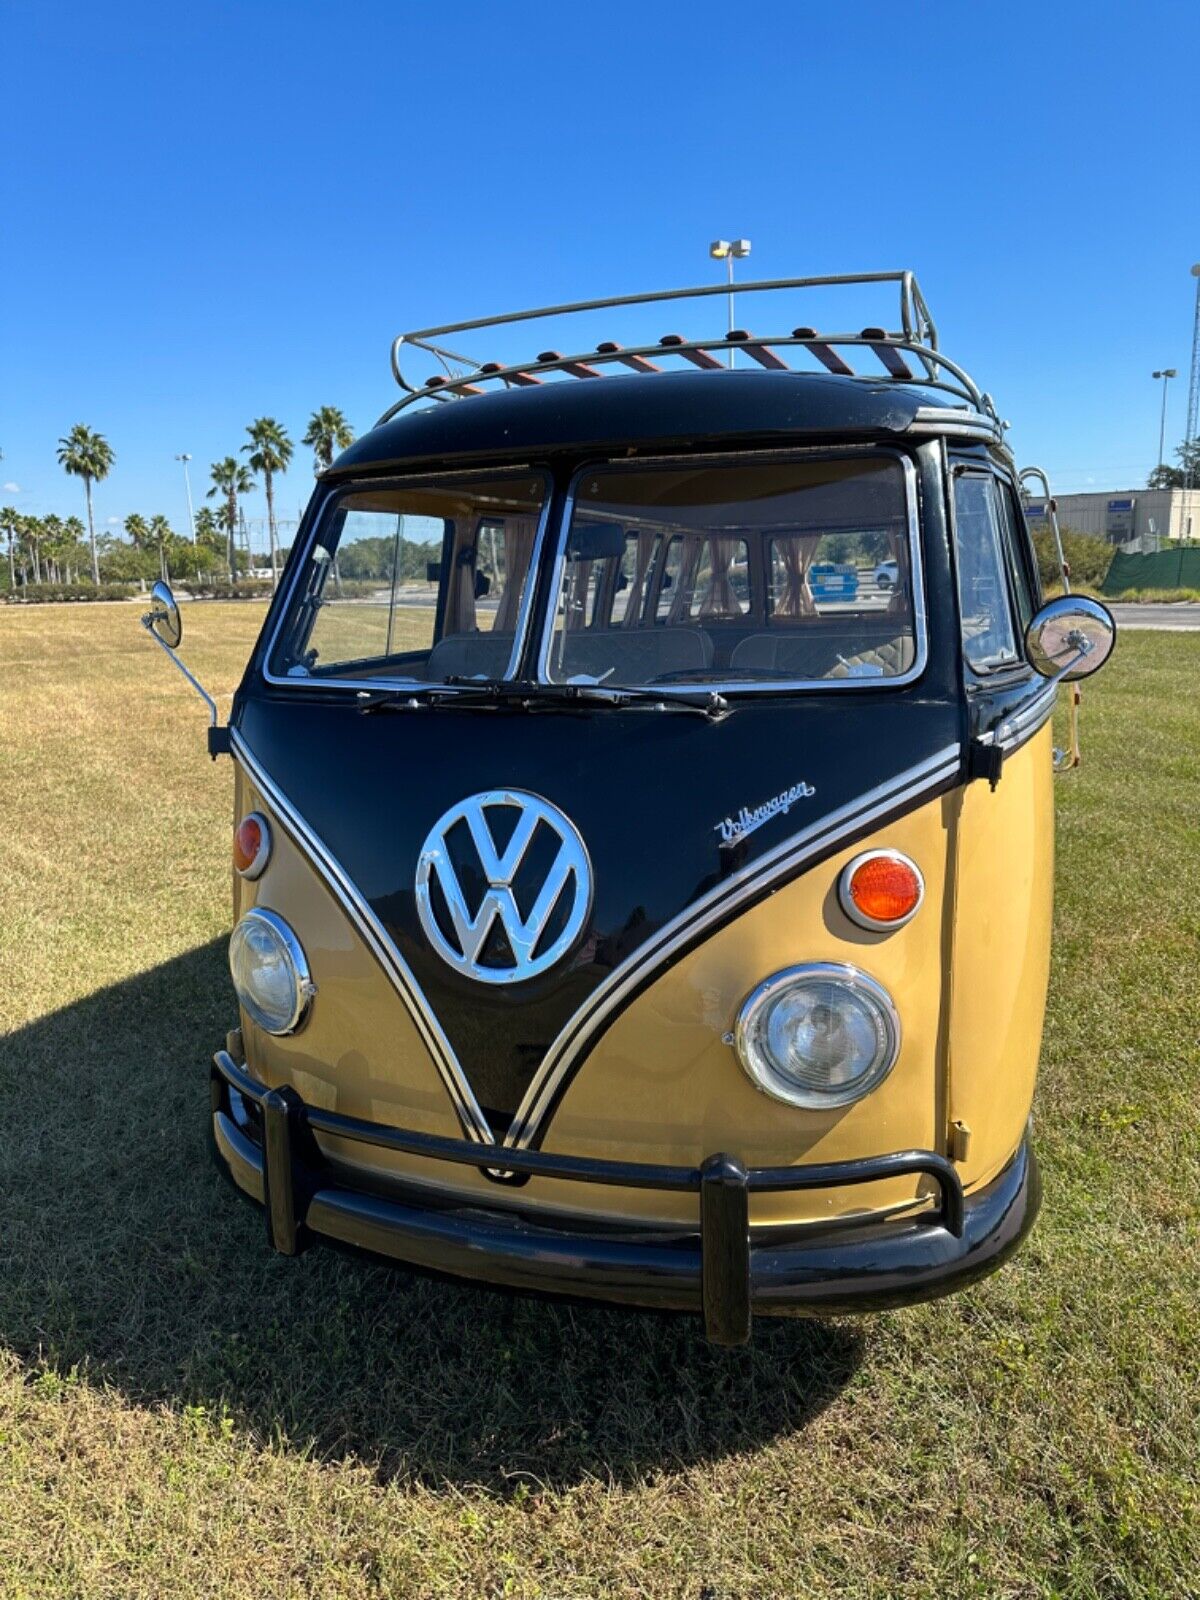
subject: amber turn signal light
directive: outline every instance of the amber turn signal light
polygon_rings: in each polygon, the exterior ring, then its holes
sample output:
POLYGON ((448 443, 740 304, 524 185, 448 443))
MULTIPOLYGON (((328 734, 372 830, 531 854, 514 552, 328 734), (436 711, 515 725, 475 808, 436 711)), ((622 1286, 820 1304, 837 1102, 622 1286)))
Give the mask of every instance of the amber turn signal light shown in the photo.
POLYGON ((251 880, 258 878, 267 866, 271 851, 271 834, 268 822, 260 813, 252 812, 242 819, 235 830, 233 844, 233 857, 235 868, 242 877, 251 880))
POLYGON ((839 881, 839 900, 848 917, 860 926, 876 931, 887 931, 903 925, 914 916, 923 899, 924 883, 921 873, 913 861, 902 853, 890 850, 874 850, 858 856, 845 867, 839 881))

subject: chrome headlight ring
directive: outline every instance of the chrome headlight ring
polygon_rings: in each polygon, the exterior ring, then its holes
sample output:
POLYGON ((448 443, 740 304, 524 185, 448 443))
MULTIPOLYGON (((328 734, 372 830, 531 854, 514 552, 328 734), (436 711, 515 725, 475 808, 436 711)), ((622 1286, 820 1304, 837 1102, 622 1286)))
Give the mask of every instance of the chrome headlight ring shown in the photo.
POLYGON ((762 981, 742 1003, 732 1038, 741 1064, 755 1086, 780 1102, 806 1109, 827 1110, 851 1104, 873 1090, 888 1076, 899 1054, 901 1035, 900 1015, 888 992, 874 979, 847 963, 815 962, 785 968, 762 981), (779 1058, 779 1019, 782 1005, 794 1001, 794 1034, 807 1027, 815 1062, 803 1062, 791 1071, 779 1058), (837 1077, 849 1051, 856 1047, 866 1063, 851 1076, 837 1077), (839 1055, 834 1030, 846 1033, 846 1047, 839 1055), (822 1069, 829 1072, 829 1087, 821 1087, 817 1080, 822 1069), (801 998, 807 990, 813 997, 805 1014, 801 998), (846 1029, 847 1018, 852 1021, 857 1040, 846 1029), (819 1007, 821 1015, 815 1027, 812 1020, 819 1007), (807 1069, 809 1081, 800 1076, 807 1069))
POLYGON ((317 988, 312 979, 305 953, 295 933, 281 916, 267 908, 255 907, 245 914, 235 928, 230 940, 229 958, 231 974, 240 1003, 258 1026, 274 1036, 285 1036, 297 1032, 305 1021, 317 988), (270 1014, 251 990, 246 972, 239 977, 239 957, 251 938, 267 944, 279 958, 290 979, 291 991, 289 1002, 270 1014))

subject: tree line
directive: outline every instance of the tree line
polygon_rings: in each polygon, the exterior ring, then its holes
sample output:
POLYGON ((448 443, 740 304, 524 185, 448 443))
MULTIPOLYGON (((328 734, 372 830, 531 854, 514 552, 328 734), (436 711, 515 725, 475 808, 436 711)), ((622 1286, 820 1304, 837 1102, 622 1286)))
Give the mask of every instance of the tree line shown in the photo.
POLYGON ((1200 488, 1200 435, 1190 440, 1186 439, 1177 446, 1174 453, 1179 464, 1175 466, 1160 464, 1148 475, 1147 484, 1148 489, 1173 489, 1186 487, 1189 476, 1193 487, 1200 488))
MULTIPOLYGON (((247 427, 247 441, 238 452, 211 464, 206 498, 216 503, 199 507, 194 516, 195 541, 176 532, 165 515, 130 514, 123 524, 125 539, 95 532, 92 486, 108 478, 117 456, 105 436, 81 423, 58 441, 57 458, 66 474, 83 482, 87 525, 78 517, 30 516, 9 505, 0 508, 0 528, 7 546, 7 577, 10 590, 29 583, 74 584, 141 580, 152 576, 194 578, 224 573, 232 584, 238 577, 237 533, 241 500, 261 479, 267 500, 272 586, 278 581, 280 554, 275 506, 275 482, 289 469, 295 446, 286 430, 274 417, 259 417, 247 427)), ((331 465, 335 455, 353 442, 354 435, 341 409, 324 405, 312 413, 301 442, 312 449, 317 473, 331 465)))

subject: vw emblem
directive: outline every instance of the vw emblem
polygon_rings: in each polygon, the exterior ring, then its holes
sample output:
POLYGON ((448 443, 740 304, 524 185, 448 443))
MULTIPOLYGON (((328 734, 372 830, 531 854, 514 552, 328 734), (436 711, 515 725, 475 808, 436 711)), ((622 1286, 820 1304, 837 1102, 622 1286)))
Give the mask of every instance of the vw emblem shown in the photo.
POLYGON ((513 789, 477 793, 447 810, 432 827, 420 852, 416 876, 416 901, 422 927, 433 948, 454 970, 483 983, 510 984, 537 977, 565 956, 582 932, 590 910, 592 883, 590 863, 581 835, 560 810, 535 795, 513 789))

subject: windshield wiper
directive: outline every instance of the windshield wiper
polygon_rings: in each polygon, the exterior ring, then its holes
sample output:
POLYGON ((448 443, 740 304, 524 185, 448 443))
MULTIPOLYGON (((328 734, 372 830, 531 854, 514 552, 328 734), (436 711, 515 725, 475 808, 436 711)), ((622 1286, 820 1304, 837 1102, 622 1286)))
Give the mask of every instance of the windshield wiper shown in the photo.
POLYGON ((383 710, 416 710, 427 706, 471 708, 482 705, 530 710, 544 706, 565 707, 591 705, 692 713, 717 722, 731 713, 729 702, 718 693, 708 692, 701 698, 695 693, 649 687, 621 688, 592 684, 550 684, 529 680, 488 680, 451 676, 442 684, 359 693, 361 713, 383 710))

